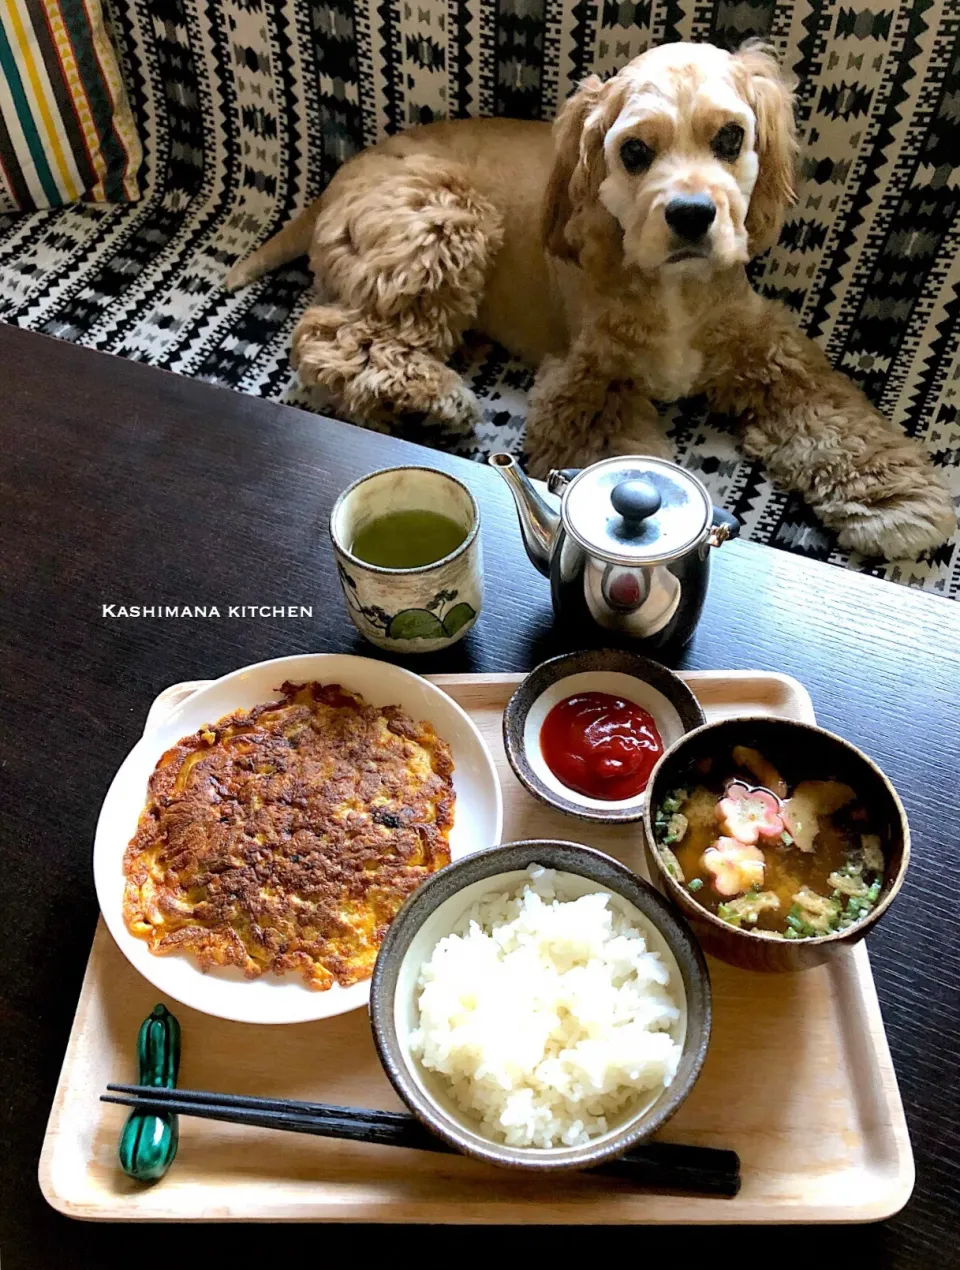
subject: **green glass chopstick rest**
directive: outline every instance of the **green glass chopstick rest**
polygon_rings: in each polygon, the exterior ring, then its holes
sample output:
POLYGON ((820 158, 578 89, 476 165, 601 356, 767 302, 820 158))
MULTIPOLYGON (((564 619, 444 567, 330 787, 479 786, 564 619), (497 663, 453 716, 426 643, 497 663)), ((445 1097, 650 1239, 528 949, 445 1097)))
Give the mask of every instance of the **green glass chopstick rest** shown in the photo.
MULTIPOLYGON (((155 1181, 164 1176, 177 1154, 179 1130, 177 1114, 133 1110, 127 1120, 121 1135, 118 1152, 120 1164, 125 1174, 139 1181, 155 1181)), ((159 1003, 140 1027, 137 1041, 138 1083, 145 1086, 176 1088, 180 1057, 180 1027, 176 1017, 159 1003)))

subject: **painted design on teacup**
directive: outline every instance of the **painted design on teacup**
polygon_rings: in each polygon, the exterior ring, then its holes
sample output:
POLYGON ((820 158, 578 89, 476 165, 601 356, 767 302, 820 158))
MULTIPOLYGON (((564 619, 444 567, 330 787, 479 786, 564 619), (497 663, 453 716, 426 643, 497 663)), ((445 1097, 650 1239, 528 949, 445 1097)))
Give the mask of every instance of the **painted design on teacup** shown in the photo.
POLYGON ((453 603, 459 595, 459 589, 439 590, 425 606, 404 609, 392 615, 379 605, 362 605, 357 598, 358 585, 340 561, 337 561, 338 572, 345 588, 345 595, 350 607, 386 638, 400 640, 426 639, 431 640, 452 638, 477 616, 476 610, 467 602, 453 603))

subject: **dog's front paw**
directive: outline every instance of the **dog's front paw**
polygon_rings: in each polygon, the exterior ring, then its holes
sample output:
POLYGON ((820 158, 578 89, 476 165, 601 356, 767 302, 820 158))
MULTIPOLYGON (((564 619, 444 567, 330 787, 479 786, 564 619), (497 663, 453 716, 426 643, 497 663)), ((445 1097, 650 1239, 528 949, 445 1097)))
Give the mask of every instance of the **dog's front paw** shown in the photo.
POLYGON ((345 381, 358 373, 365 363, 366 357, 362 344, 347 321, 344 311, 333 307, 314 306, 303 313, 293 333, 291 348, 291 365, 297 370, 301 383, 307 387, 321 387, 337 392, 341 390, 345 381))
POLYGON ((444 394, 433 401, 430 406, 430 414, 441 426, 445 432, 456 434, 467 434, 473 431, 481 418, 480 406, 473 392, 456 376, 457 382, 444 394))
POLYGON ((863 555, 895 560, 901 559, 916 560, 922 553, 940 546, 951 539, 957 529, 957 514, 952 497, 931 471, 928 477, 913 491, 874 504, 844 509, 843 513, 832 518, 834 528, 839 529, 838 544, 863 555))

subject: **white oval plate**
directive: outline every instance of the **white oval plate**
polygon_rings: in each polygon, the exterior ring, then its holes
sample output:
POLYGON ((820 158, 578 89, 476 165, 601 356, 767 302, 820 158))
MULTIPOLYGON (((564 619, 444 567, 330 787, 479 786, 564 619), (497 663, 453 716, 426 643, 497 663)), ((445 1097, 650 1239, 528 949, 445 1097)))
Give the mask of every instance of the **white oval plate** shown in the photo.
POLYGON ((129 933, 122 914, 123 883, 122 860, 146 801, 148 780, 162 754, 184 737, 238 709, 246 709, 278 697, 283 681, 339 683, 376 706, 397 705, 417 721, 428 720, 451 747, 454 762, 455 818, 450 840, 452 860, 501 842, 503 816, 502 795, 492 757, 470 717, 441 690, 410 671, 368 658, 335 654, 310 654, 266 661, 233 672, 188 696, 155 728, 147 732, 123 762, 108 791, 98 821, 94 850, 94 877, 99 904, 110 933, 133 966, 163 994, 202 1012, 234 1021, 263 1024, 296 1023, 329 1017, 367 1005, 370 980, 344 988, 337 985, 322 993, 305 986, 299 977, 268 975, 249 981, 236 968, 216 968, 204 973, 189 955, 154 956, 145 942, 129 933))

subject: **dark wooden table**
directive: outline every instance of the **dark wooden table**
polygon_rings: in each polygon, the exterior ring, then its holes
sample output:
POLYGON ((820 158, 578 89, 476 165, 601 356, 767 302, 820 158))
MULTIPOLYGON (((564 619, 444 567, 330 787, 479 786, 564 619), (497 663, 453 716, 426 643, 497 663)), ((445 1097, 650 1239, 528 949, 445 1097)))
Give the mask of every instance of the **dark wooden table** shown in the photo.
MULTIPOLYGON (((307 651, 374 651, 359 641, 343 610, 324 523, 335 495, 353 478, 377 467, 416 461, 454 472, 470 484, 481 505, 489 596, 481 622, 460 646, 414 664, 423 671, 523 670, 578 638, 553 629, 547 586, 525 561, 508 492, 494 472, 434 452, 6 327, 0 327, 3 392, 0 408, 0 782, 3 921, 0 1246, 5 1270, 111 1265, 172 1255, 230 1263, 238 1256, 299 1260, 308 1237, 323 1260, 328 1237, 289 1227, 163 1229, 73 1224, 46 1207, 35 1180, 39 1151, 96 917, 89 855, 100 802, 117 765, 138 737, 149 701, 171 681, 214 676, 262 658, 307 651), (314 619, 134 620, 101 616, 103 604, 314 605, 314 619)), ((918 1163, 917 1191, 902 1214, 881 1226, 813 1231, 768 1246, 778 1259, 828 1266, 859 1252, 880 1266, 957 1266, 960 1225, 960 928, 956 886, 960 815, 956 768, 960 745, 960 608, 937 598, 739 542, 715 552, 713 584, 701 628, 676 664, 692 668, 765 668, 789 672, 809 686, 821 722, 859 743, 883 765, 902 792, 914 829, 915 859, 899 903, 870 939, 870 951, 918 1163)), ((366 1229, 356 1247, 366 1261, 393 1251, 454 1259, 467 1247, 463 1230, 432 1228, 366 1229)), ((719 1246, 708 1231, 602 1232, 634 1252, 710 1253, 719 1246)), ((597 1250, 597 1231, 528 1229, 511 1232, 508 1249, 536 1255, 597 1250)), ((726 1232, 722 1244, 762 1257, 767 1243, 726 1232)), ((474 1230, 470 1250, 503 1249, 501 1232, 474 1230)))

